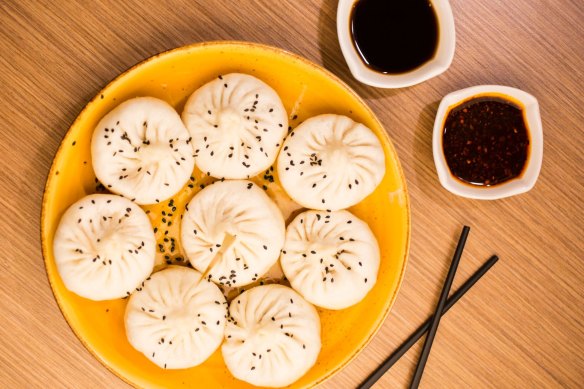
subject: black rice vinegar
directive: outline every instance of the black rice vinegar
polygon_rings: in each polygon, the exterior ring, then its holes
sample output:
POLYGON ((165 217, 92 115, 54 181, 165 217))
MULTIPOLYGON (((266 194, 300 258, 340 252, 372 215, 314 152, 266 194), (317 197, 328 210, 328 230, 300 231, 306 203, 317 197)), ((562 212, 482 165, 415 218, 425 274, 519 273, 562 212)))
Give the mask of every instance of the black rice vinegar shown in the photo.
POLYGON ((354 4, 350 20, 350 29, 353 43, 363 62, 373 70, 386 74, 397 74, 411 71, 419 67, 433 58, 438 47, 439 28, 437 19, 432 2, 428 0, 359 0, 354 4))

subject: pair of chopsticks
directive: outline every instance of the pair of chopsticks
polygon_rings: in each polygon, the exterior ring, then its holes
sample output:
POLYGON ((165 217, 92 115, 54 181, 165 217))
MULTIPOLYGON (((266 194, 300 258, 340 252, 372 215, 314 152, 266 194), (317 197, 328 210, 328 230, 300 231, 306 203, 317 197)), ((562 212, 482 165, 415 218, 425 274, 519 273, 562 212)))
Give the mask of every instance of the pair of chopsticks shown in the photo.
POLYGON ((470 231, 470 227, 464 226, 443 287, 434 315, 425 322, 392 354, 359 386, 359 389, 368 389, 410 349, 426 332, 428 332, 410 388, 418 388, 430 351, 441 317, 485 274, 500 259, 495 255, 491 256, 449 299, 448 297, 452 284, 468 235, 470 231))

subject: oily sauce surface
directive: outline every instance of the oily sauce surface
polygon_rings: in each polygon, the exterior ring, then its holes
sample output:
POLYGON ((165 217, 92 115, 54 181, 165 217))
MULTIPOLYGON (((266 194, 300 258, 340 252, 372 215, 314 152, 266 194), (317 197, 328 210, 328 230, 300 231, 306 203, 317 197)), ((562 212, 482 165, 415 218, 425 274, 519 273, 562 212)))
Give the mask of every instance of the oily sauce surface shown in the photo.
POLYGON ((431 59, 435 54, 438 43, 438 21, 430 0, 359 0, 354 4, 350 21, 350 28, 352 39, 358 53, 365 64, 376 71, 387 74, 398 74, 413 70, 431 59))
POLYGON ((490 186, 499 184, 519 176, 525 167, 529 152, 529 136, 522 109, 512 102, 498 97, 483 96, 469 100, 456 107, 449 112, 444 124, 442 144, 445 158, 452 175, 465 182, 473 185, 490 186))

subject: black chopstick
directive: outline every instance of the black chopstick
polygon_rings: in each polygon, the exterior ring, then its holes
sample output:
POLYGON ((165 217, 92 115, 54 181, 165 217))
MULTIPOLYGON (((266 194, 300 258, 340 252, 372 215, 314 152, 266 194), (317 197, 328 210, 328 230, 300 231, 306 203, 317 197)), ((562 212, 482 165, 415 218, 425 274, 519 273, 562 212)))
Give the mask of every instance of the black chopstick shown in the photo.
MULTIPOLYGON (((369 389, 417 342, 426 332, 430 327, 433 317, 432 315, 428 320, 418 327, 414 333, 406 340, 357 388, 361 389, 369 389)), ((448 299, 442 312, 443 316, 471 288, 498 260, 498 256, 493 255, 448 299)))
POLYGON ((470 229, 468 226, 464 226, 450 266, 443 288, 441 292, 437 306, 421 353, 419 359, 412 381, 410 385, 410 389, 417 389, 419 385, 433 342, 449 292, 466 242, 470 229))

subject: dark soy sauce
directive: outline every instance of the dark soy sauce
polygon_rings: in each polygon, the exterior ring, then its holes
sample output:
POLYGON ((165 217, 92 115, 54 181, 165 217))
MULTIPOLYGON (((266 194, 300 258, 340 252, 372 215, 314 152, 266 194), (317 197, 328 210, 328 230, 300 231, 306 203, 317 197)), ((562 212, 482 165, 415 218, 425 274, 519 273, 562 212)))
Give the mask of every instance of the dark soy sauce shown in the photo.
POLYGON ((437 18, 430 0, 358 0, 353 7, 350 22, 350 28, 353 42, 361 58, 366 65, 376 71, 387 74, 396 74, 408 72, 417 68, 433 58, 437 49, 439 32, 437 18))

